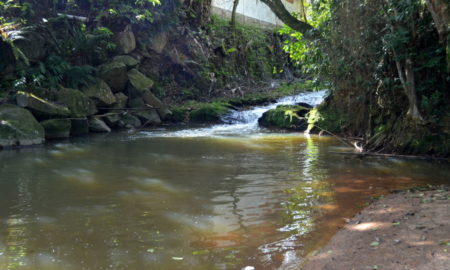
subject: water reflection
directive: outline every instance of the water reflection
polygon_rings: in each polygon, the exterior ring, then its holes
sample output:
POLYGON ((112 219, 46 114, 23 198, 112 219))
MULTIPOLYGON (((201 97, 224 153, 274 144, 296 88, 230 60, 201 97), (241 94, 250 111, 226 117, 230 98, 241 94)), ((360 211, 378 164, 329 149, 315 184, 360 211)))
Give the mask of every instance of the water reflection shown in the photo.
POLYGON ((449 168, 422 163, 374 160, 362 161, 350 160, 328 154, 328 150, 339 145, 330 138, 302 137, 297 134, 274 135, 266 134, 243 137, 189 138, 134 136, 130 141, 126 135, 113 135, 78 139, 73 143, 64 143, 14 152, 0 152, 0 269, 188 269, 240 269, 246 266, 253 266, 257 269, 272 269, 301 259, 304 253, 324 242, 347 216, 351 216, 369 196, 393 189, 427 182, 429 178, 446 179, 449 168))

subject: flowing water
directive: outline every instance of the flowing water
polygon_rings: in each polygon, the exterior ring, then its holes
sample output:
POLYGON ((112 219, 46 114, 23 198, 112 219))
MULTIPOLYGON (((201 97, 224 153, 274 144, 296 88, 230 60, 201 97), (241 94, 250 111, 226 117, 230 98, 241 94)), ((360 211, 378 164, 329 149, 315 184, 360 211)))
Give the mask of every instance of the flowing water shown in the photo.
MULTIPOLYGON (((412 187, 420 185, 444 183, 449 180, 450 170, 448 165, 393 159, 358 159, 331 153, 347 150, 339 141, 329 137, 306 137, 297 133, 274 134, 257 128, 256 120, 268 107, 232 114, 223 119, 232 124, 179 130, 158 129, 132 133, 119 133, 84 137, 47 145, 42 147, 0 152, 0 269, 48 270, 109 269, 159 269, 164 270, 183 269, 272 269, 298 261, 307 253, 324 244, 345 221, 361 209, 371 196, 385 194, 392 190, 412 187)), ((285 104, 304 100, 316 104, 324 93, 313 93, 294 99, 283 99, 285 104)))

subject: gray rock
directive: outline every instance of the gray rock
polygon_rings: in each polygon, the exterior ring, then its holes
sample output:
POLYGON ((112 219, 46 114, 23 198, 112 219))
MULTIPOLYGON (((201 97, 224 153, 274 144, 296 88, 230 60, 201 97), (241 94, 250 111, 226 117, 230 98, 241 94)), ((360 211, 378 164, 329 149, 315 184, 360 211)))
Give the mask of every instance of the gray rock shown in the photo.
POLYGON ((113 58, 114 61, 118 61, 121 62, 126 65, 127 68, 130 69, 135 68, 139 63, 139 61, 133 57, 128 55, 120 55, 113 58))
POLYGON ((95 104, 90 98, 80 91, 74 89, 60 88, 57 94, 57 100, 61 103, 68 107, 70 111, 70 116, 80 118, 92 115, 96 113, 97 111, 95 104))
POLYGON ((128 100, 128 107, 135 109, 141 108, 145 108, 145 103, 143 99, 139 97, 131 99, 128 100))
POLYGON ((117 93, 115 94, 116 102, 112 107, 112 108, 121 109, 126 108, 128 102, 128 98, 125 94, 121 93, 117 93))
POLYGON ((123 54, 127 54, 133 51, 136 47, 136 41, 134 33, 133 33, 131 25, 127 25, 123 31, 117 33, 116 36, 116 42, 118 46, 118 50, 123 54))
POLYGON ((45 131, 45 138, 48 139, 63 138, 67 138, 70 136, 71 130, 71 120, 69 119, 49 119, 51 120, 46 120, 39 123, 43 126, 43 127, 45 131))
POLYGON ((160 101, 151 91, 144 91, 143 95, 142 97, 145 103, 156 109, 161 119, 165 119, 170 115, 172 115, 172 113, 165 104, 160 101))
POLYGON ((102 120, 96 117, 94 117, 89 119, 89 129, 91 132, 106 133, 111 132, 111 130, 106 123, 102 120))
POLYGON ((167 34, 166 32, 159 32, 152 38, 148 46, 148 47, 154 51, 159 54, 162 53, 167 44, 168 41, 167 34))
POLYGON ((121 128, 128 128, 126 129, 135 128, 139 128, 142 124, 140 120, 135 116, 132 115, 128 113, 124 115, 123 115, 121 120, 118 122, 118 126, 121 128))
POLYGON ((72 119, 71 120, 71 126, 70 135, 73 136, 84 135, 89 133, 89 123, 87 118, 74 118, 72 119))
POLYGON ((128 88, 128 93, 129 97, 138 97, 142 96, 142 95, 145 90, 149 90, 153 85, 154 84, 152 80, 151 79, 147 77, 136 69, 133 69, 128 72, 129 83, 128 88))
POLYGON ((120 114, 112 114, 104 117, 104 120, 109 127, 114 127, 118 126, 118 124, 121 119, 122 118, 120 114))
POLYGON ((108 85, 104 80, 98 79, 96 83, 82 89, 82 92, 94 100, 98 102, 96 103, 101 106, 107 106, 112 104, 116 102, 116 98, 108 85))
POLYGON ((40 144, 45 141, 45 132, 43 128, 29 111, 18 106, 9 104, 0 105, 0 147, 19 145, 27 145, 40 144))
POLYGON ((157 125, 161 124, 161 120, 156 110, 152 109, 150 110, 146 110, 133 112, 133 115, 137 116, 145 126, 150 125, 157 125))
POLYGON ((66 117, 70 115, 70 110, 66 107, 52 102, 36 95, 36 94, 20 91, 18 91, 16 95, 16 102, 19 106, 24 107, 30 109, 37 114, 44 116, 59 116, 66 117))
POLYGON ((119 92, 124 90, 128 81, 127 66, 123 62, 119 61, 111 61, 98 67, 99 72, 99 76, 109 85, 113 92, 119 92))

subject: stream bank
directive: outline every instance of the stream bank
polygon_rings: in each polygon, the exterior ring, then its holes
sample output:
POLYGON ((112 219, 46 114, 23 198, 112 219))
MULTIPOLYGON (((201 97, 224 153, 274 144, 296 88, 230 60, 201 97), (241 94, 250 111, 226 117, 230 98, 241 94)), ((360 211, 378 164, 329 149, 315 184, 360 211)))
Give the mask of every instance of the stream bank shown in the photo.
MULTIPOLYGON (((418 189, 411 191, 401 191, 376 200, 349 221, 331 240, 325 247, 307 257, 307 261, 300 269, 304 270, 327 269, 388 269, 392 270, 409 269, 447 269, 450 264, 450 209, 449 205, 450 191, 448 186, 439 186, 430 190, 418 189)), ((288 267, 284 269, 298 269, 298 264, 293 268, 288 267)))

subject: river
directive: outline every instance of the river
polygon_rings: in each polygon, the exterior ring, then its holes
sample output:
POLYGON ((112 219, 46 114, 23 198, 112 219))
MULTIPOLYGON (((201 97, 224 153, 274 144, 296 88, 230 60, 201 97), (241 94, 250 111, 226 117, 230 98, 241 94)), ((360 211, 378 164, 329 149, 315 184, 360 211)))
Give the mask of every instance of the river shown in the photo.
MULTIPOLYGON (((323 245, 345 221, 363 208, 371 197, 386 194, 393 190, 446 182, 450 173, 448 165, 417 161, 372 158, 358 159, 334 153, 351 150, 332 137, 307 136, 297 133, 275 133, 258 127, 255 119, 274 104, 242 112, 233 112, 223 119, 229 124, 181 129, 153 129, 131 133, 124 132, 83 137, 52 143, 39 147, 0 152, 0 269, 46 270, 113 269, 203 270, 220 269, 273 269, 300 260, 307 253, 323 245)), ((302 101, 317 104, 325 93, 320 92, 279 100, 285 104, 302 101)))

